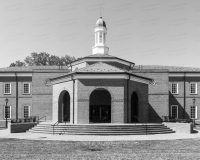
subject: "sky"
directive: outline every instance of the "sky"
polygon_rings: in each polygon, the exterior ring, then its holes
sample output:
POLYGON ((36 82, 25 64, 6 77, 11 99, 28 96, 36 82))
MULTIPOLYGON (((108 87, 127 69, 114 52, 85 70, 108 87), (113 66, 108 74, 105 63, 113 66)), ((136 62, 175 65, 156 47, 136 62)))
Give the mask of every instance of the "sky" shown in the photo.
POLYGON ((84 57, 92 54, 92 48, 94 45, 94 30, 96 22, 101 15, 106 23, 108 31, 107 30, 106 44, 109 48, 109 54, 135 63, 137 65, 164 65, 169 66, 200 67, 200 0, 100 0, 24 0, 0 0, 0 67, 7 67, 13 62, 17 60, 22 61, 33 52, 45 52, 52 55, 63 56, 65 55, 74 56, 75 58, 84 57))

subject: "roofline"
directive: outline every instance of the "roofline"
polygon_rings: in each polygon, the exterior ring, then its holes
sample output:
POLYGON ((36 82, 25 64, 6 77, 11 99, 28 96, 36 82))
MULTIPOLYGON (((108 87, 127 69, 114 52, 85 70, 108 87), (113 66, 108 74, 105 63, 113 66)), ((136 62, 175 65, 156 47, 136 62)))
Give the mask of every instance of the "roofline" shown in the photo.
POLYGON ((33 73, 33 71, 0 71, 0 73, 33 73))
POLYGON ((84 74, 85 75, 90 74, 94 74, 98 75, 96 74, 100 75, 105 74, 107 75, 114 74, 112 75, 117 74, 124 74, 132 76, 143 79, 153 82, 155 80, 150 78, 144 77, 130 73, 124 72, 113 72, 109 73, 105 72, 106 73, 98 72, 72 72, 72 73, 65 75, 53 78, 49 79, 51 80, 55 80, 61 78, 67 77, 75 74, 84 74))
POLYGON ((169 71, 169 73, 200 73, 200 71, 169 71))
MULTIPOLYGON (((70 63, 71 66, 74 66, 72 64, 77 62, 80 61, 81 61, 85 59, 102 59, 100 60, 105 59, 117 59, 121 61, 122 61, 135 65, 135 63, 129 61, 116 57, 83 57, 83 58, 76 60, 70 63)), ((75 63, 75 65, 76 65, 76 64, 75 63)))

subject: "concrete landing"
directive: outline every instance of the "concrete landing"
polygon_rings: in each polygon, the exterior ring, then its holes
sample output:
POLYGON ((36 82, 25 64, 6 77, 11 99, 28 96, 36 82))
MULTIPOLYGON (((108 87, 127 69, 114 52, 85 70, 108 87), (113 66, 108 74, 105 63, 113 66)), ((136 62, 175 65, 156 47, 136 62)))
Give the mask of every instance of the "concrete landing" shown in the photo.
POLYGON ((87 135, 54 135, 48 134, 28 133, 14 133, 10 134, 8 130, 4 129, 5 130, 0 130, 0 138, 14 138, 18 139, 37 140, 49 140, 68 141, 129 141, 148 140, 168 140, 183 139, 200 138, 200 131, 199 133, 196 129, 195 132, 197 133, 188 134, 174 133, 166 134, 146 135, 127 135, 123 136, 123 135, 111 136, 107 136, 87 135))

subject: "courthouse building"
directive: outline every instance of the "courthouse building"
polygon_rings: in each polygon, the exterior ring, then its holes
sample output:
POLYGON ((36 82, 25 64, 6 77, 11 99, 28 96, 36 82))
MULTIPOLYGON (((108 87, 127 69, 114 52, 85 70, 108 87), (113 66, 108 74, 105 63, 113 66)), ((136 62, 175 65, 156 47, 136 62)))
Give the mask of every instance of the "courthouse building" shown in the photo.
POLYGON ((47 120, 53 122, 68 122, 72 124, 109 123, 133 123, 138 118, 145 122, 154 122, 163 116, 167 116, 177 119, 186 119, 190 118, 199 119, 200 115, 198 107, 200 102, 199 100, 200 88, 200 69, 196 68, 177 67, 165 66, 155 66, 135 65, 134 63, 114 56, 114 53, 109 53, 109 49, 106 45, 107 28, 105 23, 101 18, 97 20, 94 32, 95 45, 92 49, 91 54, 81 59, 74 61, 68 66, 39 66, 17 67, 4 68, 0 69, 0 102, 1 106, 0 111, 0 119, 3 123, 5 119, 5 99, 8 98, 8 103, 9 109, 8 111, 9 119, 16 119, 31 116, 46 116, 47 120))

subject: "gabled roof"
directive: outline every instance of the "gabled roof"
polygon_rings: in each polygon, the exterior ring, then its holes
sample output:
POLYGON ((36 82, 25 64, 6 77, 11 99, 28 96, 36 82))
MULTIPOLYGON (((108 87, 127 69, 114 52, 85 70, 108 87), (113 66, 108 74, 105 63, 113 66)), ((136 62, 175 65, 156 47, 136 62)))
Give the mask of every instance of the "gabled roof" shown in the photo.
POLYGON ((85 57, 72 62, 71 65, 72 66, 77 65, 77 64, 89 61, 103 61, 101 62, 106 61, 115 61, 129 66, 130 65, 135 65, 135 63, 119 58, 111 55, 105 54, 92 54, 94 55, 90 55, 85 57))
POLYGON ((77 69, 61 76, 50 79, 52 80, 56 80, 62 78, 60 79, 74 75, 102 75, 102 74, 111 76, 112 75, 126 75, 134 77, 138 79, 143 79, 141 80, 148 81, 150 83, 154 83, 154 80, 150 78, 140 76, 132 73, 126 70, 121 69, 117 67, 101 62, 100 62, 93 64, 83 68, 79 69, 77 69))
POLYGON ((92 65, 76 70, 75 72, 79 73, 88 72, 92 73, 93 72, 100 72, 104 73, 104 72, 108 73, 113 72, 111 73, 115 72, 119 73, 120 71, 121 73, 125 72, 125 71, 117 67, 113 66, 110 65, 102 62, 97 62, 99 63, 96 63, 92 65))

